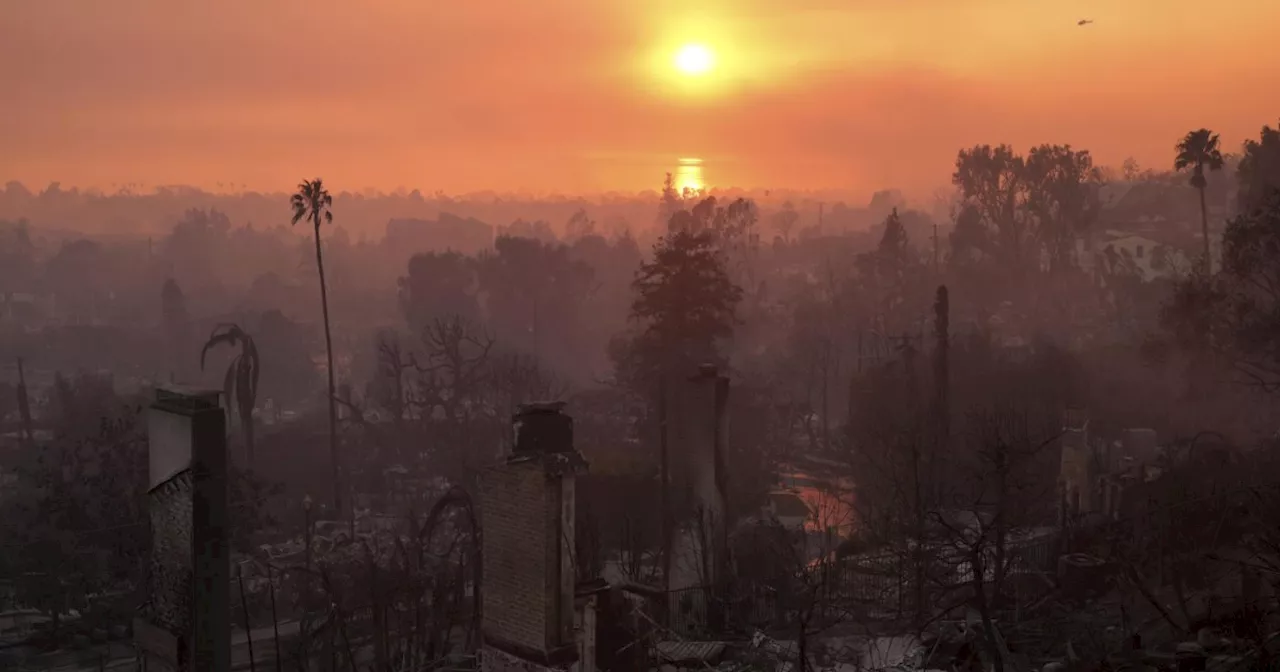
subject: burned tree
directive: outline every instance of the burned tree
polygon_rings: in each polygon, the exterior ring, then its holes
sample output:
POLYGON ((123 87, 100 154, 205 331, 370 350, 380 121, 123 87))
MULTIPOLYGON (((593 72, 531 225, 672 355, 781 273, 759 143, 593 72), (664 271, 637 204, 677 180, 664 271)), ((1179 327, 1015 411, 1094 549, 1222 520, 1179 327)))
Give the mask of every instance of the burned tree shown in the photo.
POLYGON ((982 626, 981 646, 989 664, 1003 670, 1005 651, 993 626, 994 614, 1009 602, 1008 578, 1027 569, 1017 550, 1051 538, 1055 473, 1049 451, 1059 435, 1053 424, 1056 415, 1017 406, 975 410, 965 417, 965 445, 962 453, 949 461, 948 470, 958 477, 948 482, 941 506, 929 514, 934 560, 930 578, 939 610, 961 609, 975 613, 982 626))

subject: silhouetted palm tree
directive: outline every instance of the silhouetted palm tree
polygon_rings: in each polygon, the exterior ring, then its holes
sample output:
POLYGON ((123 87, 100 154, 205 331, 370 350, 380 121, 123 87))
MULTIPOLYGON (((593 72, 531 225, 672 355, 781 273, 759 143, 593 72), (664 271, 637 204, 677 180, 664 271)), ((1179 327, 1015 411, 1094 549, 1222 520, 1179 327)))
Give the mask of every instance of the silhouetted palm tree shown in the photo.
POLYGON ((229 364, 224 379, 224 393, 229 407, 234 408, 240 420, 245 441, 247 463, 253 464, 255 446, 253 417, 260 374, 260 361, 254 339, 236 324, 219 324, 213 331, 201 350, 200 365, 203 372, 207 353, 212 349, 223 344, 239 348, 240 352, 229 364))
POLYGON ((1178 153, 1175 160, 1175 169, 1180 171, 1191 168, 1190 184, 1199 191, 1200 206, 1202 218, 1202 230, 1204 249, 1204 270, 1206 275, 1212 272, 1210 257, 1210 242, 1207 222, 1206 187, 1205 169, 1216 171, 1222 169, 1224 162, 1219 145, 1219 136, 1207 129, 1202 128, 1188 133, 1176 146, 1178 153))
POLYGON ((326 282, 320 238, 321 222, 332 222, 332 198, 324 188, 320 177, 310 181, 305 180, 299 183, 297 192, 290 198, 293 212, 292 225, 307 218, 313 224, 315 252, 320 284, 327 362, 327 394, 329 418, 329 435, 335 512, 341 512, 341 489, 339 485, 338 453, 335 396, 335 376, 326 282))

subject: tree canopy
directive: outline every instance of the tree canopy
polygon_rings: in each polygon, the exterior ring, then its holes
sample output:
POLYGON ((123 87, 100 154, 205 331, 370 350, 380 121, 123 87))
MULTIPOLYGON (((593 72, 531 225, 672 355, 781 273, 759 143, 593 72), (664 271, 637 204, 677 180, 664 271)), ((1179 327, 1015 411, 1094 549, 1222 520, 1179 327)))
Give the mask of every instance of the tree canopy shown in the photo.
POLYGON ((1176 343, 1186 350, 1199 351, 1211 348, 1227 359, 1246 380, 1267 390, 1280 389, 1280 191, 1273 191, 1259 207, 1230 221, 1224 236, 1222 269, 1214 275, 1193 274, 1178 284, 1173 295, 1162 311, 1162 322, 1176 343))
POLYGON ((1075 267, 1074 244, 1076 237, 1088 230, 1101 210, 1097 192, 1103 178, 1087 150, 1075 150, 1070 145, 1044 145, 1034 147, 1024 158, 1007 145, 979 145, 958 154, 953 180, 965 203, 957 219, 956 234, 964 249, 962 260, 979 251, 990 253, 1012 269, 1039 269, 1044 259, 1054 269, 1075 267), (989 231, 990 245, 978 231, 978 224, 989 231))
POLYGON ((742 297, 742 290, 731 281, 715 243, 717 238, 711 230, 690 231, 680 228, 675 222, 680 213, 673 217, 673 232, 665 236, 655 245, 653 259, 642 265, 633 283, 635 295, 631 310, 631 317, 639 331, 615 357, 620 376, 632 383, 642 385, 669 371, 692 371, 697 365, 709 362, 722 363, 724 358, 719 345, 732 336, 736 318, 736 308, 742 297))
POLYGON ((1245 142, 1244 151, 1237 170, 1239 180, 1238 207, 1241 212, 1247 212, 1263 207, 1269 193, 1280 189, 1280 123, 1277 127, 1263 126, 1258 140, 1249 139, 1245 142))

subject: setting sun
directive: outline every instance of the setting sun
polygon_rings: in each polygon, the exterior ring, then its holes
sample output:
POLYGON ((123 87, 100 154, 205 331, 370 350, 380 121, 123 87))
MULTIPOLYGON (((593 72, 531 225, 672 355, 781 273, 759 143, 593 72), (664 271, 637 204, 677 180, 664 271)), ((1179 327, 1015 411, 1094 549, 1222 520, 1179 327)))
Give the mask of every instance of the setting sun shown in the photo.
POLYGON ((681 47, 674 57, 675 67, 681 72, 688 75, 700 75, 709 71, 714 67, 715 61, 713 53, 708 47, 698 44, 691 44, 681 47))

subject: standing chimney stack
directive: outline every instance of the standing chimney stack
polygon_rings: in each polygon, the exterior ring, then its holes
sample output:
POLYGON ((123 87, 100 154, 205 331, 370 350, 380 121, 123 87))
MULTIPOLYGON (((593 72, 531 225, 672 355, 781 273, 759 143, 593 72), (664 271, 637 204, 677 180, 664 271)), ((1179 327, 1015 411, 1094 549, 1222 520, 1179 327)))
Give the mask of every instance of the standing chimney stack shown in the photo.
POLYGON ((148 497, 151 537, 147 588, 150 599, 147 607, 134 622, 134 635, 147 669, 153 672, 224 672, 230 669, 230 567, 228 535, 226 417, 217 392, 175 388, 158 390, 148 415, 149 490, 148 497))
MULTIPOLYGON (((699 547, 695 553, 699 578, 710 586, 717 598, 723 598, 728 576, 728 519, 726 452, 727 424, 726 412, 730 385, 729 378, 721 374, 715 364, 707 363, 698 366, 696 373, 685 380, 667 399, 667 440, 673 455, 680 461, 679 469, 687 480, 682 485, 691 489, 692 500, 698 511, 696 527, 690 535, 699 547)), ((715 622, 722 617, 721 609, 709 607, 708 620, 715 622)), ((714 605, 723 604, 722 599, 716 599, 714 605)))
POLYGON ((570 453, 574 451, 573 442, 573 421, 571 416, 563 413, 565 402, 538 402, 522 405, 513 418, 513 453, 519 456, 552 453, 570 453))
POLYGON ((483 472, 479 489, 483 575, 481 672, 529 672, 533 670, 567 670, 580 660, 574 626, 576 573, 573 563, 575 535, 575 477, 586 470, 586 462, 573 446, 573 419, 563 412, 563 402, 522 405, 512 419, 513 449, 503 462, 483 472))

